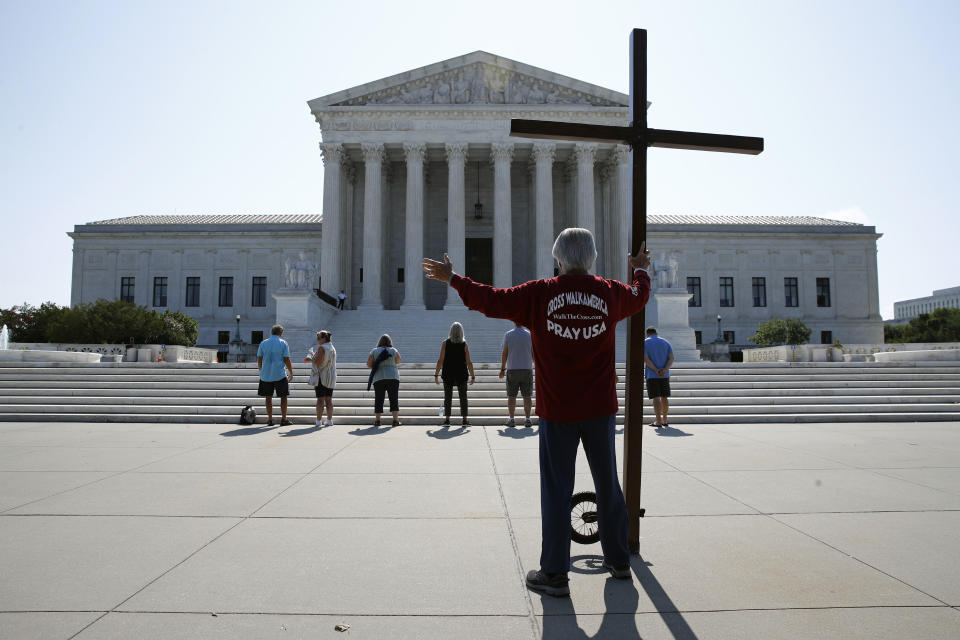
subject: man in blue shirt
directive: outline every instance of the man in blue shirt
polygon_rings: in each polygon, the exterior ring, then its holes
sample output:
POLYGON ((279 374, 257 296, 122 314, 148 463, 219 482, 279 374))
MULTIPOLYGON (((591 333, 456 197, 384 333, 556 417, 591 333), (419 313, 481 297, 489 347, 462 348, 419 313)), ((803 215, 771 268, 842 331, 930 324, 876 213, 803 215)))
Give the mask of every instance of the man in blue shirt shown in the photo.
POLYGON ((515 427, 515 413, 517 393, 520 392, 523 397, 525 418, 524 427, 531 427, 532 392, 533 380, 532 340, 530 331, 515 321, 515 329, 506 333, 502 342, 502 365, 499 374, 500 379, 506 378, 509 418, 506 427, 515 427))
POLYGON ((281 399, 281 426, 288 426, 293 424, 287 417, 289 386, 288 382, 293 380, 293 373, 288 344, 282 339, 283 327, 279 325, 274 325, 271 330, 271 337, 259 344, 257 355, 258 366, 260 377, 258 395, 265 397, 265 406, 268 420, 267 427, 274 426, 272 415, 272 396, 276 393, 281 399))
POLYGON ((651 326, 646 329, 646 337, 644 346, 645 376, 648 396, 652 401, 656 419, 650 426, 657 428, 668 427, 667 413, 668 409, 668 399, 670 395, 669 376, 669 370, 674 362, 674 355, 670 343, 658 335, 656 329, 651 326))

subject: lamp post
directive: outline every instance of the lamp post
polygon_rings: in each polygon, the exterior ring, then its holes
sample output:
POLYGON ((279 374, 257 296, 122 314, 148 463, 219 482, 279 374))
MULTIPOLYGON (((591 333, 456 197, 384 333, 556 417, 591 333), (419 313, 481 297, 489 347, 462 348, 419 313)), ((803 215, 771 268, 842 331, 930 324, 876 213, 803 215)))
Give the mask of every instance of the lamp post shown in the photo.
POLYGON ((483 206, 480 200, 480 161, 477 161, 477 197, 476 201, 474 205, 474 215, 477 220, 481 219, 483 215, 483 206))
POLYGON ((722 319, 720 314, 717 315, 717 333, 716 342, 723 342, 723 337, 721 329, 721 321, 722 319))
POLYGON ((243 342, 240 333, 240 319, 241 317, 238 313, 235 317, 236 323, 236 332, 234 338, 231 342, 231 348, 235 354, 237 363, 243 362, 243 342))

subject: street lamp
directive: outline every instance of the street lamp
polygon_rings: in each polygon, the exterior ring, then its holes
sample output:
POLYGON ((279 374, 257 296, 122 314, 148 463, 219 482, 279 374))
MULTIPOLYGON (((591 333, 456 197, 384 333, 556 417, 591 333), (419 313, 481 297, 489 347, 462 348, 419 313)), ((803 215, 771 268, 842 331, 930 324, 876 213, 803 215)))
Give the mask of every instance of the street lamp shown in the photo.
POLYGON ((477 165, 477 197, 476 202, 474 205, 474 215, 477 220, 481 219, 483 215, 483 206, 480 200, 480 163, 478 160, 477 165))
POLYGON ((236 332, 234 338, 231 342, 230 346, 236 357, 236 362, 238 363, 243 362, 243 341, 240 332, 240 320, 241 316, 238 313, 235 317, 236 323, 236 332))
POLYGON ((720 314, 717 314, 717 333, 716 342, 723 342, 723 337, 721 329, 721 321, 722 319, 720 314))

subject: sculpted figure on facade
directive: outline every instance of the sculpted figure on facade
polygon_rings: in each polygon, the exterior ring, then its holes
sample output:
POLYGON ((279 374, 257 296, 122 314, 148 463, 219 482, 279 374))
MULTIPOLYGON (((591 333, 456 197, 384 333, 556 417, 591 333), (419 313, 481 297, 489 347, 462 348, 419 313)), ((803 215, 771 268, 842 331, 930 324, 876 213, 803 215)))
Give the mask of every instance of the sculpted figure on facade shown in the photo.
POLYGON ((317 270, 317 265, 312 261, 307 259, 305 253, 300 251, 297 259, 288 256, 284 261, 285 286, 289 288, 304 289, 312 288, 312 283, 316 276, 317 270))
POLYGON ((453 87, 452 97, 455 104, 465 104, 470 103, 471 99, 470 84, 469 80, 467 80, 463 71, 457 72, 457 75, 453 87))

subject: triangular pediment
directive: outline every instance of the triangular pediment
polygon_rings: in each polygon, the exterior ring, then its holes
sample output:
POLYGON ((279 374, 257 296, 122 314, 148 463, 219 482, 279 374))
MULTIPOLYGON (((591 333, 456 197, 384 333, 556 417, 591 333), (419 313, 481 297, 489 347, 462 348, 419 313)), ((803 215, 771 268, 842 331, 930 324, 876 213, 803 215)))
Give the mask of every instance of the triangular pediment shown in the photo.
POLYGON ((309 105, 314 112, 329 107, 380 106, 395 107, 407 105, 448 107, 452 105, 577 105, 601 107, 627 107, 630 99, 626 95, 545 70, 480 51, 469 54, 379 80, 310 101, 309 105))

